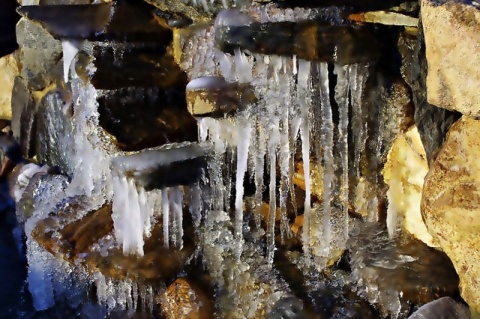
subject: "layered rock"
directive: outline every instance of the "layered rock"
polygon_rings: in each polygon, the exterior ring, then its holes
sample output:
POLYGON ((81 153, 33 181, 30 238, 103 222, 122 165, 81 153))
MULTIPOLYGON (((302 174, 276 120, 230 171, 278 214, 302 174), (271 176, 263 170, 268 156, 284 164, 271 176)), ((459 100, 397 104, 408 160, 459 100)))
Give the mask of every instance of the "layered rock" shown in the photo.
POLYGON ((477 154, 480 144, 478 137, 480 133, 480 122, 464 116, 461 120, 455 123, 449 131, 445 142, 425 179, 422 203, 422 216, 430 233, 451 259, 460 277, 460 286, 462 297, 475 309, 480 309, 480 283, 478 279, 480 275, 480 239, 478 235, 480 231, 479 214, 480 203, 479 196, 479 182, 480 167, 477 154))
POLYGON ((480 118, 480 93, 478 89, 480 82, 480 72, 475 72, 480 66, 480 56, 478 55, 480 43, 480 11, 478 7, 470 3, 457 0, 438 1, 422 0, 422 16, 428 66, 427 85, 427 94, 428 102, 437 106, 451 110, 455 110, 476 118, 480 118), (463 39, 459 45, 458 39, 463 39))

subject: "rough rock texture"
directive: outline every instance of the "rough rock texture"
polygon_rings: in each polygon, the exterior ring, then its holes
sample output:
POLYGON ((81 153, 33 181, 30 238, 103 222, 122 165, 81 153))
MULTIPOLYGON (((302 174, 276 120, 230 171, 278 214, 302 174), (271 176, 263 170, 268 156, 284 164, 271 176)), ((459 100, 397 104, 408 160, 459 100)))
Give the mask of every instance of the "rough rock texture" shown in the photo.
POLYGON ((461 116, 456 112, 449 111, 445 109, 439 108, 427 102, 426 89, 426 85, 427 63, 425 53, 425 45, 422 27, 422 23, 420 20, 417 37, 405 33, 400 36, 398 45, 402 58, 402 63, 401 72, 405 80, 411 88, 415 107, 415 114, 414 112, 415 123, 419 131, 425 150, 428 162, 431 163, 432 159, 436 150, 442 145, 446 133, 451 125, 461 116))
POLYGON ((478 151, 480 147, 480 122, 465 116, 454 124, 448 133, 446 140, 425 180, 422 203, 422 214, 429 231, 440 246, 451 259, 460 277, 460 286, 462 297, 476 310, 480 310, 480 236, 480 186, 479 182, 480 166, 478 151))
POLYGON ((440 1, 422 0, 422 10, 423 28, 425 36, 426 54, 428 63, 427 86, 427 94, 428 102, 440 107, 458 111, 469 116, 480 118, 480 92, 478 88, 480 84, 480 72, 475 72, 480 66, 480 55, 478 54, 480 46, 480 9, 469 2, 458 0, 446 0, 440 1))
MULTIPOLYGON (((56 72, 52 72, 52 69, 55 69, 62 56, 62 51, 61 42, 55 39, 45 30, 39 25, 22 17, 17 26, 17 38, 18 42, 21 47, 21 51, 20 55, 22 62, 21 76, 27 81, 30 89, 35 90, 40 90, 44 88, 53 81, 56 72)), ((60 67, 60 74, 64 71, 60 67)))
POLYGON ((10 54, 0 59, 0 119, 11 119, 12 115, 11 104, 12 89, 14 84, 15 78, 19 71, 19 67, 16 54, 10 54))
POLYGON ((389 203, 387 213, 387 225, 390 235, 394 234, 396 230, 403 229, 430 246, 434 246, 432 238, 425 226, 421 216, 420 207, 424 178, 428 171, 428 165, 424 149, 417 128, 414 126, 404 134, 400 135, 393 144, 388 154, 387 162, 385 165, 383 172, 384 179, 389 187, 387 194, 389 203))

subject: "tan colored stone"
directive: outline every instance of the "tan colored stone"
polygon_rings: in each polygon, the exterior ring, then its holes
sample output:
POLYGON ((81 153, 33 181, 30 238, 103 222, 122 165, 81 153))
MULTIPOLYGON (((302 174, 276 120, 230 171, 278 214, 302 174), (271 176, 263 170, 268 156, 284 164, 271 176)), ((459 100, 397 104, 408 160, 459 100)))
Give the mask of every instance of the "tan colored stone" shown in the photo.
POLYGON ((459 111, 463 114, 476 118, 480 118, 480 93, 478 89, 480 85, 480 40, 480 11, 477 7, 460 0, 448 0, 439 2, 432 0, 422 0, 422 20, 425 38, 426 54, 428 64, 427 85, 427 98, 429 103, 446 109, 459 111))
POLYGON ((413 126, 404 134, 397 137, 392 146, 388 154, 386 163, 383 172, 384 179, 389 187, 387 194, 389 203, 387 213, 387 225, 390 235, 394 234, 396 230, 400 228, 406 231, 430 246, 434 246, 433 239, 429 233, 422 219, 420 208, 424 179, 429 169, 424 148, 423 146, 416 126, 413 126))
POLYGON ((422 214, 429 231, 440 246, 451 259, 460 277, 460 288, 462 297, 474 308, 478 311, 480 307, 480 172, 480 122, 464 116, 452 126, 448 133, 445 142, 425 179, 422 202, 422 214))
POLYGON ((0 115, 0 119, 11 119, 12 115, 11 102, 12 90, 15 78, 19 73, 19 67, 16 53, 13 53, 4 57, 0 58, 0 115))

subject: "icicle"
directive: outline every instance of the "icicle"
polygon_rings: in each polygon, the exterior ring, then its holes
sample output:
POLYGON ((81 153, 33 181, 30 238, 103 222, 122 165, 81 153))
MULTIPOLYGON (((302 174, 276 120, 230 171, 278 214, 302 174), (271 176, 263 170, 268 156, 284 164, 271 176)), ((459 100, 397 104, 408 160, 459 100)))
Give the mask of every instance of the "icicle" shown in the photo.
POLYGON ((238 78, 239 83, 248 83, 253 80, 252 79, 252 69, 253 65, 251 65, 244 53, 239 49, 237 48, 235 49, 234 50, 234 57, 236 69, 236 73, 238 78))
POLYGON ((302 153, 304 174, 305 186, 304 219, 303 226, 303 235, 304 255, 306 260, 309 260, 311 252, 310 245, 310 229, 311 207, 311 189, 310 166, 310 152, 309 121, 310 103, 307 99, 309 87, 311 62, 299 60, 298 77, 297 96, 301 114, 300 135, 302 143, 302 153))
POLYGON ((203 7, 204 11, 208 12, 209 10, 209 9, 208 5, 207 0, 201 0, 201 3, 203 7))
POLYGON ((352 131, 355 132, 354 141, 354 157, 353 168, 357 184, 353 194, 354 197, 355 209, 358 213, 364 205, 365 200, 364 196, 363 187, 360 183, 362 177, 361 166, 362 158, 364 154, 366 141, 368 137, 367 134, 367 127, 364 115, 362 111, 362 102, 363 88, 366 78, 366 68, 362 70, 365 67, 356 64, 349 67, 350 78, 351 84, 350 89, 352 109, 352 131))
POLYGON ((277 150, 279 143, 279 124, 278 117, 274 117, 269 120, 271 121, 269 131, 268 147, 269 171, 270 176, 269 191, 269 213, 267 229, 267 260, 269 264, 272 264, 273 262, 275 247, 275 232, 276 210, 276 164, 277 150))
POLYGON ((128 180, 128 201, 129 205, 127 208, 127 220, 124 224, 123 239, 123 254, 131 254, 136 253, 141 256, 143 256, 143 247, 144 243, 143 236, 143 223, 141 211, 139 202, 138 193, 136 186, 133 180, 128 180))
POLYGON ((321 102, 322 114, 322 126, 321 131, 322 135, 321 139, 324 147, 323 159, 324 167, 324 184, 323 195, 322 236, 321 245, 323 246, 320 251, 321 256, 328 256, 330 249, 330 245, 332 241, 331 228, 331 203, 334 172, 333 141, 333 126, 332 111, 330 103, 329 86, 328 71, 328 67, 326 63, 320 63, 320 68, 319 72, 320 80, 321 102))
POLYGON ((170 189, 171 193, 171 205, 172 205, 171 209, 175 219, 175 244, 176 248, 181 249, 183 248, 183 209, 182 198, 181 187, 177 186, 170 189))
POLYGON ((201 224, 203 207, 202 202, 202 192, 201 188, 199 184, 194 184, 190 189, 191 198, 189 207, 192 218, 195 231, 198 231, 201 224))
POLYGON ((69 79, 69 75, 72 62, 79 51, 78 46, 79 48, 79 44, 80 43, 72 41, 64 40, 62 41, 63 57, 63 65, 64 79, 65 83, 67 83, 69 79))
POLYGON ((168 250, 169 246, 169 224, 170 206, 168 192, 168 188, 163 188, 161 192, 162 192, 162 205, 163 225, 163 229, 164 245, 168 250))
POLYGON ((349 70, 348 66, 335 65, 335 71, 337 74, 337 84, 335 90, 335 99, 338 105, 339 109, 338 140, 340 155, 341 178, 340 179, 340 200, 342 204, 343 217, 344 221, 343 233, 345 237, 344 239, 345 243, 348 238, 349 222, 348 210, 349 202, 349 190, 348 167, 349 162, 348 159, 348 117, 349 101, 348 96, 350 83, 349 82, 349 70))
POLYGON ((281 176, 279 201, 281 221, 281 238, 283 242, 284 235, 291 236, 287 213, 287 206, 288 194, 290 186, 293 182, 293 175, 290 170, 291 154, 290 131, 290 114, 292 106, 290 87, 291 79, 291 74, 288 73, 288 67, 289 63, 285 57, 283 63, 284 68, 281 76, 279 90, 285 104, 280 104, 279 107, 280 121, 279 162, 281 176))
MULTIPOLYGON (((256 190, 254 195, 256 208, 255 218, 257 229, 261 229, 261 217, 262 215, 261 208, 263 200, 264 178, 264 171, 266 148, 266 137, 265 132, 262 126, 258 124, 257 129, 257 146, 255 154, 256 157, 255 162, 255 186, 256 190)), ((261 121, 261 119, 258 120, 261 121)))
POLYGON ((237 239, 239 247, 236 252, 236 257, 240 258, 243 242, 242 236, 243 222, 243 201, 244 189, 243 185, 244 181, 244 176, 247 170, 247 162, 249 149, 251 130, 251 126, 247 119, 237 124, 238 131, 237 160, 236 180, 235 209, 235 238, 237 239))

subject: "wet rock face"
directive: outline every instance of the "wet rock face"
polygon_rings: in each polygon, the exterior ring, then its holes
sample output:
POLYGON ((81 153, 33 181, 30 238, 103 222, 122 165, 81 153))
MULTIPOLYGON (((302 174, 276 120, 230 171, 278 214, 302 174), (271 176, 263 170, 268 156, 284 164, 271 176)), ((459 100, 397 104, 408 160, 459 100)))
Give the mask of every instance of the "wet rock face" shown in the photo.
POLYGON ((480 63, 480 56, 476 53, 480 45, 480 11, 478 6, 468 2, 457 0, 440 1, 422 0, 422 19, 425 38, 426 54, 428 64, 427 85, 427 94, 428 102, 439 107, 457 111, 475 118, 480 118, 480 94, 478 90, 480 83, 480 74, 471 70, 478 70, 480 63), (468 39, 459 44, 457 39, 468 39))
POLYGON ((443 251, 450 257, 460 277, 460 288, 462 296, 477 312, 480 308, 480 284, 478 280, 480 273, 480 243, 478 234, 480 233, 479 212, 479 180, 480 168, 478 160, 478 152, 480 145, 478 137, 480 133, 480 122, 464 116, 452 126, 442 147, 425 180, 422 203, 422 214, 430 233, 438 242, 443 251))
POLYGON ((373 303, 378 305, 383 316, 390 314, 393 318, 401 318, 406 316, 410 310, 409 304, 420 305, 434 300, 441 296, 456 296, 458 292, 458 277, 452 264, 447 255, 420 242, 411 238, 405 234, 400 235, 393 239, 389 239, 387 231, 378 225, 368 223, 353 230, 357 234, 351 237, 349 244, 350 260, 354 281, 360 286, 357 293, 373 303))
POLYGON ((412 89, 413 100, 415 105, 414 119, 422 140, 425 150, 428 162, 431 163, 435 156, 436 151, 443 143, 446 134, 451 125, 460 117, 459 113, 446 110, 431 104, 427 101, 427 90, 426 75, 428 70, 425 49, 425 43, 421 21, 418 30, 418 37, 413 37, 403 33, 399 40, 399 48, 403 59, 402 74, 408 84, 412 89))
MULTIPOLYGON (((70 112, 73 103, 67 92, 60 90, 53 90, 44 96, 38 107, 38 112, 36 118, 36 124, 35 147, 38 160, 42 163, 47 163, 52 166, 57 166, 63 174, 71 175, 73 171, 73 165, 72 160, 74 157, 75 152, 72 146, 73 141, 74 143, 72 118, 70 112)), ((29 127, 25 125, 26 131, 29 127)))

